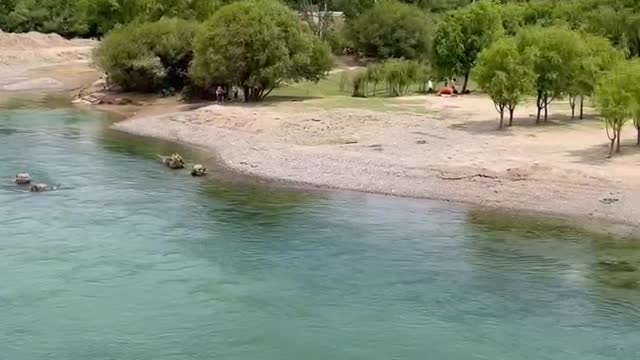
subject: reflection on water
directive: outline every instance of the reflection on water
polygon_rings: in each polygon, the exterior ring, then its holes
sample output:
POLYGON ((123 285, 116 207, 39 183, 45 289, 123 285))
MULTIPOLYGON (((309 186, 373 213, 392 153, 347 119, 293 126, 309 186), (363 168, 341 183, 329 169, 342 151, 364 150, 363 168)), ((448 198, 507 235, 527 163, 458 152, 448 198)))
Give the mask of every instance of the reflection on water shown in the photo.
POLYGON ((425 359, 633 359, 640 351, 638 324, 640 320, 640 290, 629 284, 637 283, 638 265, 640 248, 636 243, 605 240, 570 229, 524 221, 508 222, 445 204, 348 192, 309 193, 226 179, 214 167, 209 178, 192 178, 187 171, 170 171, 157 162, 156 154, 179 150, 190 162, 203 161, 200 154, 162 142, 149 142, 107 131, 100 115, 60 109, 47 111, 23 110, 0 113, 0 136, 4 161, 0 163, 0 220, 0 343, 6 359, 144 359, 425 359), (62 184, 70 189, 40 194, 13 191, 12 176, 26 170, 38 181, 62 184))

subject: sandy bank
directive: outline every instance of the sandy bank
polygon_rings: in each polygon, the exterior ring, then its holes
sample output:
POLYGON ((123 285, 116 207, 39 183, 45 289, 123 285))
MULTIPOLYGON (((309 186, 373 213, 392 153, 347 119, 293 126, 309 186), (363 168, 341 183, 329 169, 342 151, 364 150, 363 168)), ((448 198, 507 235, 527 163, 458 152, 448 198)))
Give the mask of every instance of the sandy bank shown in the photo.
POLYGON ((98 42, 84 39, 68 40, 56 34, 44 34, 32 32, 23 34, 4 33, 0 31, 0 93, 12 92, 59 91, 75 89, 99 77, 99 72, 89 66, 92 51, 98 42))
MULTIPOLYGON (((597 228, 605 221, 616 234, 637 236, 640 219, 640 151, 631 147, 625 148, 625 155, 612 160, 606 159, 606 138, 598 122, 565 120, 542 127, 531 126, 533 121, 528 115, 533 109, 520 110, 526 116, 517 120, 522 126, 500 132, 496 130, 496 122, 492 104, 486 98, 469 96, 452 99, 429 97, 415 97, 393 100, 393 111, 375 111, 351 109, 322 110, 311 101, 303 105, 284 103, 266 106, 210 106, 191 111, 155 116, 140 116, 115 124, 114 128, 127 132, 206 147, 217 152, 229 168, 243 173, 306 185, 381 193, 459 202, 485 207, 546 214, 597 228), (422 106, 426 112, 402 111, 422 106)), ((632 141, 632 131, 627 131, 628 141, 632 141)))

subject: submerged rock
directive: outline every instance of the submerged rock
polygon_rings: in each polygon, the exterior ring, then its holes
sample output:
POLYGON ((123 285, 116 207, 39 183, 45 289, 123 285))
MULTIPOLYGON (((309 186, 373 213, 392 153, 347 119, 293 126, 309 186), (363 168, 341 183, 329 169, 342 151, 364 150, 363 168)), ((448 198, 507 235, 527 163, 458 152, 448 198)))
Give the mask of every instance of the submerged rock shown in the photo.
POLYGON ((160 156, 160 159, 161 157, 163 163, 168 167, 172 169, 181 169, 185 167, 185 163, 181 155, 175 153, 168 157, 160 156))
POLYGON ((203 176, 207 174, 207 170, 205 166, 200 164, 197 164, 193 166, 191 173, 191 175, 195 177, 202 176, 203 176))
POLYGON ((31 184, 30 191, 33 192, 44 192, 49 190, 49 186, 46 184, 33 184, 32 186, 31 184))
POLYGON ((628 262, 623 260, 603 260, 598 262, 598 265, 604 267, 608 270, 612 272, 634 272, 638 269, 628 262))
POLYGON ((31 183, 31 178, 29 174, 27 173, 19 173, 21 174, 17 174, 15 179, 15 183, 21 185, 26 185, 31 183))

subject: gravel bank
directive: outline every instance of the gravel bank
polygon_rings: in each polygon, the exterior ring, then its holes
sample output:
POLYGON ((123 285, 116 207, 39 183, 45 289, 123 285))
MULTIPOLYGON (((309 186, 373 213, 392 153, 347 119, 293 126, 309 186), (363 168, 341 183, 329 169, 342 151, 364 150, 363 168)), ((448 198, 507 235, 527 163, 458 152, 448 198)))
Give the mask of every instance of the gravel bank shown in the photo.
POLYGON ((125 132, 205 147, 216 152, 230 169, 255 176, 288 181, 304 185, 371 192, 466 203, 481 207, 547 215, 602 232, 606 223, 606 231, 625 236, 637 236, 640 220, 640 179, 637 169, 637 155, 605 163, 600 128, 580 125, 570 130, 581 132, 559 147, 557 138, 566 136, 565 130, 549 131, 526 127, 507 133, 494 131, 494 122, 485 124, 485 116, 479 116, 488 104, 485 99, 470 97, 459 101, 478 102, 470 114, 460 113, 460 106, 437 99, 426 99, 430 108, 440 110, 440 118, 399 112, 391 113, 360 110, 331 110, 290 108, 286 105, 265 107, 221 106, 215 105, 192 111, 129 119, 115 124, 114 128, 125 132), (452 115, 459 120, 449 122, 441 115, 452 115))

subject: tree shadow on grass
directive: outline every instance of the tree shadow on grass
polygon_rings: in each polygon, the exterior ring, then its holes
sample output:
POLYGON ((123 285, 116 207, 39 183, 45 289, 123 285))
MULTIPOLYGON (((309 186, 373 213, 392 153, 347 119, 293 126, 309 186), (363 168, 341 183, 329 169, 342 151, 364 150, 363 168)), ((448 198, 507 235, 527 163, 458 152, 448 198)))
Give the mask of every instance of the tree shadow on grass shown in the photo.
MULTIPOLYGON (((583 163, 591 165, 598 165, 600 166, 608 164, 612 159, 608 158, 610 142, 604 140, 602 143, 582 149, 569 151, 569 155, 575 158, 575 162, 583 163)), ((624 156, 625 157, 634 156, 638 157, 638 161, 640 162, 640 146, 636 146, 635 141, 623 141, 621 144, 621 152, 617 154, 614 153, 613 158, 624 156)))

